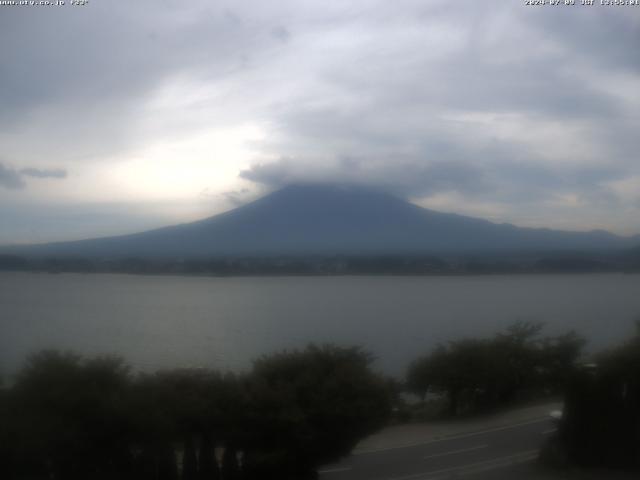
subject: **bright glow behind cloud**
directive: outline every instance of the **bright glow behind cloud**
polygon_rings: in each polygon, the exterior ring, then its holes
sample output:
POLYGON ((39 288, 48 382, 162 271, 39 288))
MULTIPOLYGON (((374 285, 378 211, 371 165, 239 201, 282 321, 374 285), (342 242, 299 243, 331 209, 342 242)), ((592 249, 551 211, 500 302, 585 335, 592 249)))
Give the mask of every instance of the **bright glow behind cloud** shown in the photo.
POLYGON ((255 157, 255 152, 250 148, 250 144, 264 139, 264 134, 260 128, 253 124, 227 129, 214 129, 180 137, 173 140, 159 140, 117 162, 116 167, 111 169, 108 181, 119 188, 123 195, 133 199, 137 197, 146 199, 189 198, 194 196, 194 192, 199 192, 207 188, 217 191, 223 191, 236 182, 238 171, 247 166, 255 157))

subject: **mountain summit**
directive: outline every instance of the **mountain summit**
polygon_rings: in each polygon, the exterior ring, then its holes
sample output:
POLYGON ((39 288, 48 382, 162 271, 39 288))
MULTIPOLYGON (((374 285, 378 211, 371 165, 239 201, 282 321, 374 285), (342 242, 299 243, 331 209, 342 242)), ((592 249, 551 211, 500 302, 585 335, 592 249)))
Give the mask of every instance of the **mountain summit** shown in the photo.
POLYGON ((41 255, 69 255, 91 257, 122 257, 126 256, 187 258, 226 256, 368 254, 454 254, 482 252, 491 253, 527 251, 601 251, 628 247, 633 241, 605 232, 567 232, 544 229, 521 228, 508 224, 496 224, 485 220, 424 209, 387 193, 364 187, 325 185, 292 185, 272 193, 258 200, 228 212, 199 221, 123 236, 31 246, 18 249, 22 253, 41 255))

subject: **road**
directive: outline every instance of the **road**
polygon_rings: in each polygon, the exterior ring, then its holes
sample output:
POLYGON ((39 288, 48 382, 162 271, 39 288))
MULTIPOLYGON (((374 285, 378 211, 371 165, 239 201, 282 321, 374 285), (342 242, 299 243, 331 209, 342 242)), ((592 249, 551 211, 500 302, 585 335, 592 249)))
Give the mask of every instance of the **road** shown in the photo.
POLYGON ((340 463, 325 467, 319 471, 321 480, 437 480, 463 477, 473 479, 507 479, 511 478, 526 479, 542 478, 535 462, 540 447, 545 438, 555 430, 550 418, 538 418, 510 425, 491 428, 471 433, 467 433, 429 441, 409 446, 386 448, 352 455, 340 463))

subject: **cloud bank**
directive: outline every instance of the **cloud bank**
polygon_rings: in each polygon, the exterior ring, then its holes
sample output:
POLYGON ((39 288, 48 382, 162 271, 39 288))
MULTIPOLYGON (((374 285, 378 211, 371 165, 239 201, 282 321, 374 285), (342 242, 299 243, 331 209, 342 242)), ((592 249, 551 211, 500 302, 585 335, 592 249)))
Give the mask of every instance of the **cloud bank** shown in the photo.
MULTIPOLYGON (((15 215, 30 215, 29 205, 51 203, 76 209, 92 204, 158 205, 149 211, 160 222, 184 221, 220 211, 291 182, 349 182, 378 186, 426 206, 530 226, 580 229, 605 228, 620 233, 640 233, 640 137, 640 57, 634 47, 640 40, 638 7, 588 7, 528 8, 520 2, 376 1, 194 1, 186 3, 143 0, 96 3, 84 9, 4 8, 0 17, 0 41, 21 47, 0 50, 0 106, 0 157, 22 160, 0 168, 0 202, 11 203, 15 215), (67 169, 75 174, 63 182, 32 182, 27 189, 25 179, 64 178, 67 169), (178 211, 166 207, 172 203, 185 206, 178 211)), ((126 224, 126 209, 117 209, 126 224)))
POLYGON ((6 166, 0 163, 0 187, 12 190, 18 190, 26 187, 26 183, 23 177, 30 177, 38 179, 44 179, 48 178, 59 179, 63 179, 67 177, 67 170, 57 168, 47 169, 43 169, 28 167, 18 170, 6 166))
POLYGON ((9 189, 19 189, 24 187, 24 182, 20 174, 14 170, 6 167, 0 163, 0 186, 9 189))
POLYGON ((67 171, 64 169, 41 169, 30 167, 28 168, 22 168, 19 172, 21 175, 36 178, 50 178, 63 179, 67 177, 67 171))

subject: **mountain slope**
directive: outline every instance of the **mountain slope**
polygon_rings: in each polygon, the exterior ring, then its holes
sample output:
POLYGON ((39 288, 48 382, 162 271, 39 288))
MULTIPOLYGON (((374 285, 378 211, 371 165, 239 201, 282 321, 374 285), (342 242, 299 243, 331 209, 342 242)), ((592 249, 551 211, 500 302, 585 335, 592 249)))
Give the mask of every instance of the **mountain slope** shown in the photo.
POLYGON ((484 252, 608 250, 629 247, 633 241, 605 232, 565 232, 542 229, 519 228, 508 224, 495 224, 485 220, 427 210, 385 193, 366 188, 317 185, 298 185, 284 188, 240 208, 203 220, 130 235, 41 245, 19 248, 17 252, 38 255, 69 255, 99 257, 139 256, 144 257, 205 257, 229 255, 366 254, 453 253, 484 252))

